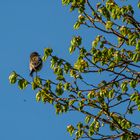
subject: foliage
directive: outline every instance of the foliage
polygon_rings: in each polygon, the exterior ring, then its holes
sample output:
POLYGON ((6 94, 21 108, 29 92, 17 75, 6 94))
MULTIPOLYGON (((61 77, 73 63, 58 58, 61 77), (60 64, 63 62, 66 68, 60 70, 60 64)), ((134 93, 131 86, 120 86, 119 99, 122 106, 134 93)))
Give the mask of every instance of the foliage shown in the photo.
MULTIPOLYGON (((32 89, 37 91, 36 96, 37 102, 41 101, 44 103, 49 103, 54 105, 57 114, 68 112, 72 110, 77 111, 85 115, 85 123, 81 119, 75 126, 71 124, 67 126, 67 130, 71 135, 75 134, 75 140, 82 138, 93 139, 117 139, 119 138, 123 140, 140 139, 140 133, 138 133, 140 128, 140 124, 136 123, 133 118, 135 114, 139 114, 140 106, 140 95, 139 91, 140 73, 140 62, 140 24, 135 17, 135 9, 130 5, 123 5, 124 1, 120 1, 118 5, 116 0, 104 0, 98 3, 88 0, 62 0, 62 4, 70 6, 70 11, 78 10, 79 15, 75 24, 74 25, 74 29, 78 30, 81 26, 85 26, 91 30, 100 31, 100 33, 93 41, 90 48, 82 46, 82 38, 79 36, 74 36, 71 41, 69 50, 70 54, 77 53, 78 57, 73 65, 65 60, 54 55, 52 49, 48 48, 45 49, 43 59, 45 63, 48 58, 50 61, 50 66, 56 76, 56 81, 49 80, 44 80, 39 77, 35 77, 32 83, 29 82, 13 71, 9 77, 10 84, 14 84, 17 82, 20 89, 24 89, 29 85, 31 85, 32 89), (92 80, 86 80, 88 75, 94 79, 92 80), (113 40, 109 39, 111 35, 114 39, 113 40), (109 130, 104 132, 105 129, 109 130)), ((138 2, 138 8, 140 8, 140 2, 138 2)))

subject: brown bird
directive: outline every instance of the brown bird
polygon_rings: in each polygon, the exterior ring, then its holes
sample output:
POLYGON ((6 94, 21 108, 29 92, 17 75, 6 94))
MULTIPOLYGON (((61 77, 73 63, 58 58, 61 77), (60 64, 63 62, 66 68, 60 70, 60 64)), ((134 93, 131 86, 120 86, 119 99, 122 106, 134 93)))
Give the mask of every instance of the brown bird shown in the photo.
POLYGON ((40 55, 36 52, 32 52, 30 56, 30 61, 29 65, 30 71, 30 76, 33 77, 33 73, 36 72, 36 73, 41 70, 41 69, 43 65, 42 59, 41 59, 40 55))

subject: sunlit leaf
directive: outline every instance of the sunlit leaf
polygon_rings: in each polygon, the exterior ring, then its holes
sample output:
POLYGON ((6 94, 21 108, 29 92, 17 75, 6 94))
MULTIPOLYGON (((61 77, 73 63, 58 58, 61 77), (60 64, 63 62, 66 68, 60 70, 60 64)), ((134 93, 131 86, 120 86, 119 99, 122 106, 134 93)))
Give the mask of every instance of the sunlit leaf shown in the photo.
POLYGON ((10 75, 9 77, 9 81, 11 84, 15 84, 17 80, 17 76, 16 72, 13 71, 10 75))
POLYGON ((20 79, 19 81, 18 79, 18 87, 21 89, 25 89, 29 83, 27 83, 29 82, 24 79, 20 79))

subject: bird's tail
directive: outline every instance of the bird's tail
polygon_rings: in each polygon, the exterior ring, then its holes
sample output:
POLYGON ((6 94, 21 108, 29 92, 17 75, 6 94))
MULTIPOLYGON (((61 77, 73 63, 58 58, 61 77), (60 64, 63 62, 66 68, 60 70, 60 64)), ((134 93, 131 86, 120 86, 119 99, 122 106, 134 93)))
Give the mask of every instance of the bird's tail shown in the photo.
POLYGON ((32 78, 33 76, 33 74, 34 70, 31 70, 30 75, 32 78))

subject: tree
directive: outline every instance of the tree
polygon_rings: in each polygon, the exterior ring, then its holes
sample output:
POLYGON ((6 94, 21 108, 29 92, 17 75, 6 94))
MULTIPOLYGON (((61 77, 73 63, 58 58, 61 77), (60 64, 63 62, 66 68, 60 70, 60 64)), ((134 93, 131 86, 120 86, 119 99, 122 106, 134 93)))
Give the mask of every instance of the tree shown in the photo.
MULTIPOLYGON (((71 41, 69 50, 70 54, 76 53, 78 58, 73 65, 65 60, 54 55, 52 48, 45 48, 44 53, 43 60, 45 63, 48 58, 51 64, 50 66, 56 76, 56 80, 46 79, 36 76, 31 83, 18 74, 14 71, 10 74, 9 79, 10 83, 14 85, 17 81, 19 89, 24 89, 28 86, 32 86, 32 90, 37 90, 36 97, 37 102, 41 101, 45 103, 49 103, 54 105, 57 114, 68 112, 72 110, 84 114, 85 118, 85 122, 80 121, 75 125, 71 125, 67 126, 67 130, 71 135, 75 134, 75 139, 85 138, 93 140, 98 139, 116 139, 120 138, 124 140, 140 139, 140 124, 131 118, 135 118, 135 114, 139 114, 140 108, 140 88, 139 90, 140 76, 140 24, 137 20, 134 13, 135 13, 136 7, 132 7, 127 1, 127 5, 124 5, 124 1, 115 2, 115 0, 104 0, 98 3, 88 0, 62 0, 62 4, 70 6, 70 11, 78 11, 79 15, 77 21, 74 25, 74 29, 78 30, 80 26, 84 26, 94 31, 100 31, 100 34, 93 41, 90 48, 82 46, 82 38, 79 36, 74 36, 71 41), (95 79, 92 83, 86 79, 86 76, 97 78, 98 76, 98 80, 95 79), (111 35, 115 39, 109 40, 111 35), (108 133, 103 131, 107 128, 108 133)), ((140 0, 138 2, 137 8, 140 8, 140 0)))

